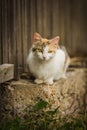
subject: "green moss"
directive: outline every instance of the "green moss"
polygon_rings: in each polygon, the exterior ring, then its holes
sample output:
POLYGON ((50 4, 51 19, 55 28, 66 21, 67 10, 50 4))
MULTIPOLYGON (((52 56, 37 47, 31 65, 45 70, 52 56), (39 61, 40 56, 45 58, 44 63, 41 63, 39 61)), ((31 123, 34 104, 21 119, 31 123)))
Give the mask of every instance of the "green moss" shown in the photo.
POLYGON ((25 114, 23 118, 21 118, 17 116, 14 117, 14 119, 8 119, 7 116, 2 124, 1 123, 0 130, 86 130, 87 128, 87 113, 81 113, 76 117, 72 117, 74 116, 69 115, 62 117, 56 117, 56 114, 58 114, 58 108, 56 108, 56 109, 52 111, 53 110, 48 111, 44 111, 44 108, 49 105, 48 103, 42 100, 43 101, 38 102, 30 111, 27 107, 26 112, 26 116, 25 114))

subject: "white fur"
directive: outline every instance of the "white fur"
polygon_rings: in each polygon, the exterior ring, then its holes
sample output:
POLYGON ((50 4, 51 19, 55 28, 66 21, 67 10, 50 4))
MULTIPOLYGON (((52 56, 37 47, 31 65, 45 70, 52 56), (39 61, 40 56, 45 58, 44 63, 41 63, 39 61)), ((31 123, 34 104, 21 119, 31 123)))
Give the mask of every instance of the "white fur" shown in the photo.
POLYGON ((40 53, 39 55, 39 59, 38 56, 31 51, 30 52, 27 59, 27 62, 29 66, 30 71, 36 78, 35 82, 38 83, 42 83, 53 84, 53 80, 57 80, 61 78, 63 76, 63 72, 65 59, 65 54, 63 50, 59 49, 58 49, 55 54, 52 54, 52 56, 46 52, 46 51, 45 49, 44 55, 46 55, 47 59, 45 60, 44 61, 42 57, 40 53), (47 56, 48 55, 50 56, 47 56))

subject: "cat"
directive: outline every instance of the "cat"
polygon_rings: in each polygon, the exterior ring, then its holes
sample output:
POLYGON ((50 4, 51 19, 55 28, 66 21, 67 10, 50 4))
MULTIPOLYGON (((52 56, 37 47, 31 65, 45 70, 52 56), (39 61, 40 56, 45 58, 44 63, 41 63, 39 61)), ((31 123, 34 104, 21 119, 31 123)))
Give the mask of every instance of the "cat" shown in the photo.
POLYGON ((59 45, 59 42, 60 38, 61 37, 57 36, 52 39, 48 39, 42 38, 40 34, 38 33, 34 33, 33 45, 32 46, 28 55, 27 61, 30 71, 35 78, 36 78, 34 82, 38 84, 44 83, 47 84, 52 85, 54 81, 55 81, 61 78, 66 78, 66 75, 65 74, 68 67, 70 63, 70 58, 65 48, 63 47, 62 49, 59 45))

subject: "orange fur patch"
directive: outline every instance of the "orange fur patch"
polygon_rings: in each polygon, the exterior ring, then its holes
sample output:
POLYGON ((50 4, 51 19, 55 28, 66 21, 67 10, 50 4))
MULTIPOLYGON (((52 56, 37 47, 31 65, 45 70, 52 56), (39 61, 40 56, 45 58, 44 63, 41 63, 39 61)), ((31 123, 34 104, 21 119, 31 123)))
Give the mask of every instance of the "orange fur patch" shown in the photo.
POLYGON ((57 49, 53 44, 49 44, 49 50, 55 52, 57 49))
POLYGON ((57 44, 55 44, 49 40, 45 38, 41 38, 41 41, 37 41, 35 44, 37 49, 38 48, 41 50, 42 49, 44 45, 48 45, 49 47, 49 51, 54 52, 56 51, 58 47, 57 44))

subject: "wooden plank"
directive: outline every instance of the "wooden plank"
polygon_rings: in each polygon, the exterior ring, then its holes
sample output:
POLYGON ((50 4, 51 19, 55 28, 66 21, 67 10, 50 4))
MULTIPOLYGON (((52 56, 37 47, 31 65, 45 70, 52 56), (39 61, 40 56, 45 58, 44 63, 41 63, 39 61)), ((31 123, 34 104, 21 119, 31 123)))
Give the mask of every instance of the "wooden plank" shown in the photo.
POLYGON ((1 65, 0 66, 0 83, 3 83, 14 78, 14 65, 12 64, 3 64, 1 65))
POLYGON ((36 15, 37 23, 36 21, 37 27, 36 28, 37 32, 41 34, 41 36, 43 31, 42 28, 43 21, 42 8, 42 2, 43 1, 39 0, 35 2, 37 2, 36 6, 37 5, 36 11, 36 15))
POLYGON ((32 29, 31 26, 31 5, 30 0, 28 0, 27 3, 27 10, 26 8, 27 16, 27 48, 28 50, 27 55, 29 53, 29 49, 30 49, 32 43, 31 34, 32 29))
POLYGON ((18 79, 18 62, 17 49, 17 8, 16 10, 17 6, 17 0, 13 0, 13 21, 14 19, 13 24, 13 29, 14 27, 13 33, 14 37, 13 38, 14 46, 13 44, 14 52, 14 67, 15 65, 14 72, 15 78, 18 79))
POLYGON ((18 62, 17 66, 18 78, 20 78, 20 74, 22 73, 22 44, 21 31, 21 5, 20 4, 21 0, 17 0, 16 3, 17 1, 15 10, 17 10, 16 13, 16 23, 17 29, 16 27, 17 31, 17 35, 16 36, 17 40, 16 44, 17 58, 17 64, 18 62))
MULTIPOLYGON (((72 45, 71 43, 72 50, 74 55, 76 51, 76 46, 78 45, 76 45, 78 41, 77 40, 78 35, 77 24, 77 20, 78 12, 77 14, 78 7, 78 3, 77 5, 78 1, 73 0, 75 1, 71 2, 72 6, 71 15, 71 19, 74 21, 71 21, 71 28, 72 32, 71 30, 72 36, 72 45)), ((79 25, 79 20, 78 23, 79 25)))
POLYGON ((36 17, 35 13, 36 9, 35 0, 31 0, 30 3, 30 14, 31 12, 30 16, 31 26, 31 33, 30 31, 31 35, 31 41, 32 43, 33 39, 34 32, 38 31, 36 29, 36 17))
POLYGON ((59 0, 55 0, 55 3, 54 0, 53 1, 53 6, 52 10, 53 8, 52 12, 53 11, 52 15, 53 19, 53 28, 52 33, 53 37, 56 36, 60 35, 60 13, 59 4, 59 0))
POLYGON ((2 8, 1 4, 2 6, 2 1, 0 1, 0 18, 1 16, 0 21, 0 64, 2 64, 2 8))
MULTIPOLYGON (((76 44, 76 48, 75 52, 77 53, 78 51, 78 55, 82 55, 80 54, 84 53, 82 50, 86 51, 85 50, 86 47, 87 49, 87 43, 85 46, 86 41, 85 40, 85 33, 87 35, 87 31, 85 32, 85 28, 87 30, 87 24, 86 26, 87 20, 84 18, 86 17, 83 12, 85 11, 83 11, 85 6, 84 5, 84 0, 82 1, 78 1, 77 6, 78 4, 77 17, 77 28, 78 32, 76 33, 78 33, 77 37, 78 35, 76 44), (84 31, 84 36, 83 34, 84 31), (85 24, 85 22, 86 22, 86 23, 85 24)), ((86 3, 85 2, 85 4, 86 4, 86 3)))
POLYGON ((14 32, 13 19, 14 21, 13 17, 14 19, 13 12, 13 0, 9 0, 7 4, 8 8, 8 17, 7 21, 8 33, 7 31, 8 37, 8 59, 9 57, 8 62, 10 63, 14 63, 14 57, 13 59, 14 55, 14 44, 13 40, 15 40, 13 38, 14 34, 13 36, 14 32))
MULTIPOLYGON (((83 55, 87 55, 87 1, 85 0, 83 0, 83 4, 82 13, 83 18, 82 16, 83 21, 82 26, 83 24, 83 29, 82 34, 83 34, 84 31, 83 39, 81 40, 83 40, 81 44, 80 43, 81 48, 81 52, 83 55), (82 46, 84 43, 83 49, 82 51, 82 46), (82 43, 83 43, 83 44, 82 45, 82 43)), ((82 35, 81 35, 81 36, 82 36, 82 35)))
POLYGON ((49 29, 48 20, 49 19, 48 14, 48 3, 46 3, 50 1, 45 0, 41 2, 43 2, 42 12, 43 10, 43 36, 49 38, 51 36, 47 33, 49 33, 49 29))
POLYGON ((71 17, 71 1, 69 0, 67 0, 67 3, 65 5, 65 25, 64 23, 65 28, 64 35, 65 35, 64 39, 64 43, 63 43, 66 47, 69 54, 71 55, 72 51, 71 50, 72 46, 71 48, 72 44, 72 38, 71 37, 72 35, 71 28, 72 30, 71 25, 72 20, 71 17))
POLYGON ((2 49, 3 59, 3 63, 9 62, 8 61, 8 45, 7 40, 8 42, 7 33, 7 2, 8 1, 4 0, 2 2, 2 46, 3 44, 2 49))
MULTIPOLYGON (((8 62, 11 63, 13 59, 12 56, 13 53, 11 53, 12 51, 10 50, 13 50, 12 47, 13 42, 12 44, 11 41, 11 34, 12 32, 11 27, 12 23, 12 19, 11 16, 12 18, 11 11, 12 13, 11 6, 12 8, 11 1, 9 1, 11 0, 7 1, 7 8, 8 6, 7 11, 7 38, 8 52, 8 62)), ((7 50, 7 49, 6 48, 6 50, 7 50)))
POLYGON ((59 3, 60 17, 59 15, 60 19, 60 35, 61 39, 60 40, 60 44, 64 44, 65 36, 65 6, 66 2, 62 0, 60 0, 59 3))
POLYGON ((5 1, 4 10, 5 8, 5 16, 4 14, 5 19, 5 23, 4 27, 5 25, 4 32, 5 30, 4 34, 4 38, 3 36, 4 42, 4 44, 3 49, 4 47, 3 55, 4 63, 8 63, 9 61, 9 44, 8 44, 10 41, 9 42, 10 38, 8 35, 9 33, 8 32, 9 28, 8 23, 9 25, 8 19, 9 19, 11 18, 7 16, 9 16, 9 11, 8 13, 9 5, 8 7, 9 2, 7 0, 3 0, 5 1))
POLYGON ((6 37, 4 35, 5 29, 4 31, 5 24, 4 20, 5 22, 4 17, 4 8, 3 10, 4 5, 4 1, 2 1, 1 5, 2 3, 1 8, 2 6, 1 16, 2 20, 1 18, 2 22, 1 20, 2 26, 1 25, 2 29, 1 32, 2 34, 2 64, 4 61, 4 56, 3 51, 4 53, 4 47, 3 46, 5 46, 4 42, 4 38, 3 37, 6 37))
MULTIPOLYGON (((48 38, 52 38, 53 32, 53 20, 52 13, 54 12, 53 7, 53 0, 49 0, 51 1, 47 1, 47 15, 48 15, 47 19, 47 23, 48 33, 47 31, 48 35, 47 33, 48 37, 48 38)), ((47 37, 47 36, 46 35, 46 37, 47 37)))
POLYGON ((21 3, 20 7, 21 5, 21 12, 22 10, 21 14, 22 12, 21 19, 22 24, 21 28, 22 32, 21 33, 21 38, 22 42, 21 40, 22 44, 22 60, 23 72, 24 70, 24 50, 25 36, 25 2, 26 1, 22 0, 21 1, 20 5, 21 3))
POLYGON ((27 66, 26 61, 29 49, 28 46, 29 42, 28 44, 28 35, 30 34, 26 33, 29 31, 27 31, 28 27, 27 17, 30 17, 28 16, 27 15, 28 11, 26 10, 28 10, 27 6, 28 8, 27 4, 28 6, 28 1, 26 0, 24 1, 22 0, 22 25, 23 23, 22 30, 22 50, 23 56, 22 54, 23 66, 23 73, 25 71, 26 73, 27 69, 27 66))

